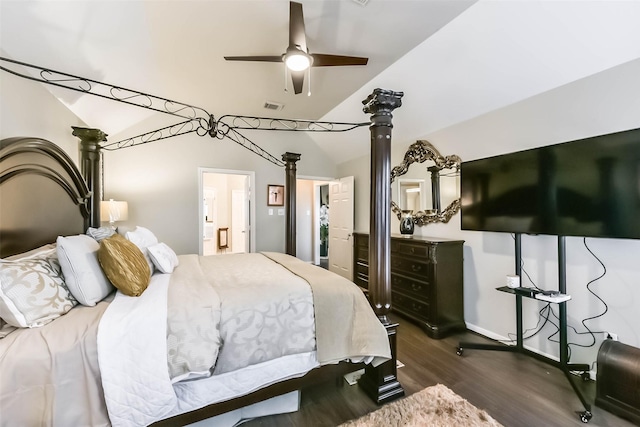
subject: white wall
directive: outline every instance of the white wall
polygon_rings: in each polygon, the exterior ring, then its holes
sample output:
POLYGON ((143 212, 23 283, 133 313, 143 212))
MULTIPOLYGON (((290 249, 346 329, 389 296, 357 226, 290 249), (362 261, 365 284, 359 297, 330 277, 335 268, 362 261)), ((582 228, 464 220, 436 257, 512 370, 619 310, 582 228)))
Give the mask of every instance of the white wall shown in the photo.
MULTIPOLYGON (((417 139, 428 139, 443 155, 457 154, 465 161, 511 151, 557 143, 607 133, 640 127, 640 80, 640 60, 636 60, 470 120, 426 135, 416 134, 414 139, 393 139, 392 166, 397 165, 408 146, 417 139)), ((514 273, 514 239, 507 233, 461 231, 459 213, 448 223, 416 228, 416 235, 465 239, 464 256, 464 290, 465 320, 470 328, 491 337, 503 339, 515 333, 515 302, 513 296, 495 291, 496 287, 505 285, 505 275, 514 273)), ((610 307, 605 315, 586 324, 594 331, 607 330, 618 334, 621 342, 640 347, 640 265, 637 261, 640 251, 640 241, 588 238, 587 245, 606 265, 607 275, 590 286, 610 307)), ((585 248, 581 238, 567 237, 567 288, 573 299, 567 304, 569 324, 581 332, 586 332, 580 321, 604 312, 604 307, 586 288, 586 284, 604 271, 598 262, 585 248)), ((557 289, 557 239, 551 236, 523 236, 523 256, 525 269, 538 286, 549 289, 557 289)), ((338 175, 354 174, 356 178, 356 230, 369 232, 369 156, 338 165, 338 175)), ((537 351, 558 357, 558 344, 548 341, 547 337, 556 330, 546 326, 542 333, 524 343, 537 351)), ((594 346, 584 349, 572 345, 572 363, 594 363, 602 337, 600 333, 594 346)), ((524 312, 525 328, 535 328, 541 303, 527 300, 524 312)), ((570 329, 569 342, 591 345, 591 336, 577 335, 570 329)), ((394 218, 391 225, 391 232, 398 232, 398 221, 394 218)), ((394 112, 395 117, 403 114, 404 106, 394 112)), ((522 284, 530 286, 526 278, 522 284)))
MULTIPOLYGON (((267 188, 269 184, 285 184, 285 170, 258 156, 230 140, 220 140, 190 134, 113 152, 105 152, 105 197, 129 201, 129 219, 125 225, 129 227, 141 225, 150 229, 179 254, 198 253, 198 167, 255 171, 256 219, 256 251, 285 251, 285 216, 277 215, 277 209, 273 209, 275 215, 268 215, 267 188)), ((246 136, 278 158, 287 151, 301 153, 301 159, 297 164, 298 175, 319 176, 335 176, 335 166, 305 133, 260 131, 245 131, 246 136)), ((159 114, 141 125, 122 134, 108 137, 113 142, 176 122, 170 116, 159 114)))
POLYGON ((86 126, 83 122, 53 96, 43 85, 3 72, 0 77, 0 138, 23 136, 44 138, 59 145, 74 161, 78 161, 78 139, 71 134, 71 126, 86 126))

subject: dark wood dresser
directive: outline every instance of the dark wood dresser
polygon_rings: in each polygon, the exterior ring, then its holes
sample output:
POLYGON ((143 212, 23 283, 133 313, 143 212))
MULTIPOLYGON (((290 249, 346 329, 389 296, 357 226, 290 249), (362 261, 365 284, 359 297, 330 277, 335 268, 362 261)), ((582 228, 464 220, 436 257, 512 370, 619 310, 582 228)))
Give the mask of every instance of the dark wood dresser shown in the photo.
MULTIPOLYGON (((451 332, 465 329, 463 306, 463 241, 416 236, 408 237, 391 235, 391 275, 392 309, 418 323, 430 337, 437 339, 443 338, 451 332)), ((354 233, 354 282, 360 287, 368 289, 368 258, 369 234, 354 233)))

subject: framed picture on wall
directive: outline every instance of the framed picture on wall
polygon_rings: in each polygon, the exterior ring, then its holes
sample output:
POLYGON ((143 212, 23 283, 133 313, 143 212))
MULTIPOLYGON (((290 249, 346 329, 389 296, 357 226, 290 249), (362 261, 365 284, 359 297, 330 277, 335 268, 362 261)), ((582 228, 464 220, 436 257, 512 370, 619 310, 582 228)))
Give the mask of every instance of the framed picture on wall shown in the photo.
POLYGON ((284 185, 268 185, 268 206, 284 206, 284 185))

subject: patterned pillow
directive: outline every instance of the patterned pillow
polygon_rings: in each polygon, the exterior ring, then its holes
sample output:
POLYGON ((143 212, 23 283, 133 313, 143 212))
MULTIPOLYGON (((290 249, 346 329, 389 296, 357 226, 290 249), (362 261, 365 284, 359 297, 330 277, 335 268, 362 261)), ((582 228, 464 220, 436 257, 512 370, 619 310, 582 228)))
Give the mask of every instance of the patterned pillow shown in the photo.
POLYGON ((150 281, 151 275, 150 271, 144 256, 139 248, 133 243, 127 240, 119 234, 114 235, 101 241, 98 253, 98 258, 104 272, 113 285, 126 295, 131 296, 140 296, 146 289, 150 281))
POLYGON ((23 253, 18 254, 7 257, 3 260, 8 260, 15 261, 20 260, 24 258, 29 258, 41 255, 42 254, 47 255, 51 249, 56 249, 56 243, 52 243, 48 244, 42 246, 23 253))
POLYGON ((98 227, 100 228, 89 227, 85 233, 94 239, 99 242, 105 238, 109 237, 115 234, 115 230, 111 227, 98 227))
POLYGON ((174 269, 179 263, 177 256, 173 250, 169 246, 164 243, 159 243, 147 247, 149 256, 157 269, 163 273, 172 273, 174 269))
POLYGON ((39 327, 66 313, 77 303, 65 285, 55 248, 44 252, 40 252, 35 255, 17 260, 0 260, 0 316, 9 324, 16 327, 39 327))

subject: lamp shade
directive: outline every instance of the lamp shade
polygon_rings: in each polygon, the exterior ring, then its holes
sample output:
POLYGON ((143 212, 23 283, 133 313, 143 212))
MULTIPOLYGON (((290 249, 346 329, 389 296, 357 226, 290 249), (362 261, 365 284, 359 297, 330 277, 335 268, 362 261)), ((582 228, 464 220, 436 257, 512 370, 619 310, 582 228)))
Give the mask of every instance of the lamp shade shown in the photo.
POLYGON ((101 201, 100 206, 100 221, 105 222, 113 223, 119 221, 123 221, 128 219, 128 203, 125 201, 114 201, 112 198, 108 201, 101 201))

